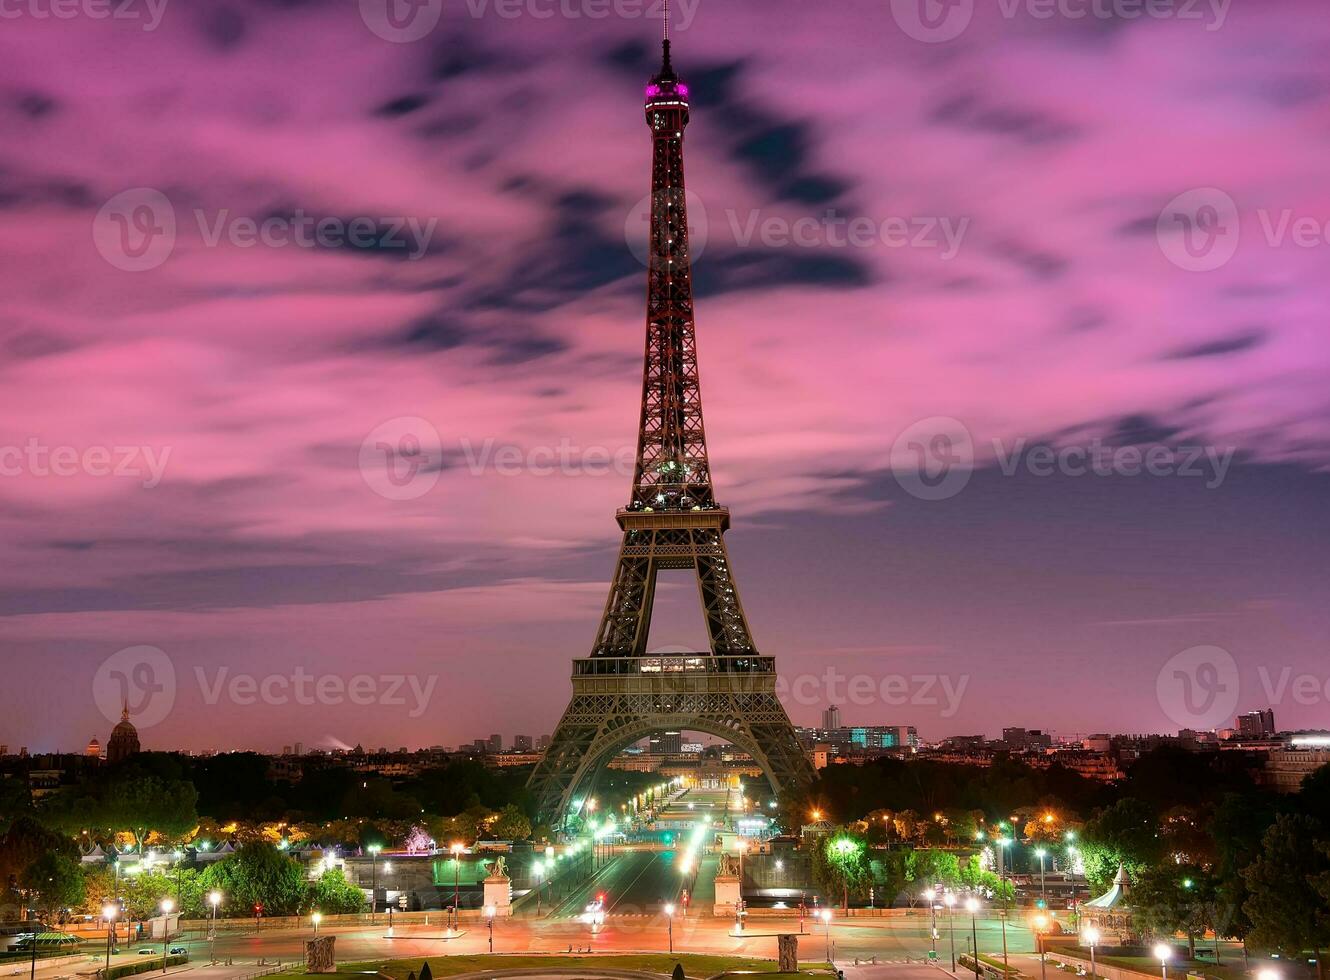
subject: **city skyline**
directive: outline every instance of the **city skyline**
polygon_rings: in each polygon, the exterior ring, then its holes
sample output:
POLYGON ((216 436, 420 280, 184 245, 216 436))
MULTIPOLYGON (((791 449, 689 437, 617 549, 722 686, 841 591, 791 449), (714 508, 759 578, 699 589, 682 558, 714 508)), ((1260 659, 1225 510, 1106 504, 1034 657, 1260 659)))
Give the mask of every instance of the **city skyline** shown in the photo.
MULTIPOLYGON (((456 17, 419 45, 381 37, 353 13, 238 5, 226 16, 175 8, 152 30, 84 21, 12 24, 8 262, 8 390, 17 408, 4 422, 2 643, 23 672, 23 696, 0 722, 0 742, 76 746, 103 734, 129 684, 159 718, 140 727, 144 743, 202 749, 226 741, 440 744, 479 730, 554 727, 570 658, 587 655, 614 557, 613 510, 628 500, 641 319, 638 207, 647 188, 639 90, 656 57, 642 19, 609 19, 593 34, 563 19, 456 17), (115 253, 106 215, 143 187, 161 195, 175 220, 175 248, 151 269, 115 253), (298 242, 308 215, 372 222, 374 246, 298 242), (424 436, 424 470, 385 478, 381 448, 424 436), (293 225, 290 242, 253 246, 231 218, 293 225), (156 70, 89 93, 121 57, 156 70), (83 76, 49 77, 55 51, 80 50, 83 76), (170 145, 135 106, 157 104, 174 130, 170 145), (389 228, 413 240, 395 254, 389 228)), ((1288 729, 1326 726, 1327 361, 1323 251, 1270 237, 1281 220, 1330 219, 1321 185, 1328 150, 1314 123, 1330 92, 1325 64, 1306 56, 1329 29, 1293 1, 1229 10, 1222 25, 1160 20, 1096 24, 979 13, 954 47, 919 40, 880 3, 826 13, 775 2, 761 16, 702 7, 677 33, 676 59, 695 90, 689 181, 705 212, 706 249, 695 248, 699 340, 717 490, 737 516, 730 539, 758 649, 778 658, 792 720, 804 726, 857 683, 857 711, 937 737, 1022 723, 1047 730, 1176 730, 1220 707, 1226 717, 1272 705, 1288 729), (1194 269, 1159 223, 1180 196, 1214 187, 1238 203, 1243 240, 1226 264, 1194 269), (1182 669, 1218 685, 1198 693, 1165 689, 1182 669), (1053 67, 1081 84, 1065 91, 1039 83, 1053 67), (846 242, 865 219, 872 241, 846 242)), ((658 600, 652 651, 702 649, 688 586, 669 581, 658 600)))

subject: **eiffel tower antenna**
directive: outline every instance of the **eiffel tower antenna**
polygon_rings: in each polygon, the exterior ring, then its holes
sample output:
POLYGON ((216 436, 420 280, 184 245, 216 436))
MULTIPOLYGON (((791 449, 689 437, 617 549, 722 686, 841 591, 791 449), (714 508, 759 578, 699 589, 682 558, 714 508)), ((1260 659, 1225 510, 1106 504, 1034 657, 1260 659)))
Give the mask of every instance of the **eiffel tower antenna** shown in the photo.
POLYGON ((684 133, 689 121, 689 89, 671 67, 666 5, 662 68, 646 85, 645 118, 651 132, 652 176, 645 348, 637 456, 629 501, 616 515, 623 537, 612 585, 589 658, 573 660, 573 698, 529 782, 541 819, 557 828, 567 826, 609 760, 633 742, 659 731, 702 731, 727 741, 752 757, 776 793, 811 780, 814 772, 776 695, 775 659, 758 653, 740 600, 723 535, 730 525, 730 512, 716 501, 707 449, 700 392, 683 160, 684 133), (671 568, 694 571, 710 642, 706 651, 654 655, 647 650, 658 573, 671 568))

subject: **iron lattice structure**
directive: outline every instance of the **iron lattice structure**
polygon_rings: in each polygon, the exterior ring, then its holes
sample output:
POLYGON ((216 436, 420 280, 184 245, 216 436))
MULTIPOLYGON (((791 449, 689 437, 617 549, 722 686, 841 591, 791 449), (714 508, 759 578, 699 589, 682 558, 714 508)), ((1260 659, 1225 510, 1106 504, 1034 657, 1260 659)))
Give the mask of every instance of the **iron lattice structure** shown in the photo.
POLYGON ((706 445, 698 374, 683 162, 683 132, 689 120, 688 89, 672 70, 667 38, 661 71, 649 82, 645 109, 653 146, 645 358, 638 446, 631 500, 617 515, 624 541, 591 657, 574 661, 573 697, 530 781, 541 818, 558 827, 576 808, 576 795, 588 789, 617 752, 655 731, 684 729, 712 734, 753 755, 776 792, 813 778, 811 768, 776 692, 774 658, 758 656, 735 584, 723 536, 729 525, 730 512, 716 503, 706 445), (663 569, 695 569, 709 637, 709 652, 651 655, 646 650, 658 572, 663 569))

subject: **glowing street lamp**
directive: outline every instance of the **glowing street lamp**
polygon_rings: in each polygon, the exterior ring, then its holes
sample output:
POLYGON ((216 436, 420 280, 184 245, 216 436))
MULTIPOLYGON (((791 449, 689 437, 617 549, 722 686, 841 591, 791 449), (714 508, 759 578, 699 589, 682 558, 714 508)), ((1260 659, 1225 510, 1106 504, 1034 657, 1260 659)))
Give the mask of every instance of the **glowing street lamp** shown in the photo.
POLYGON ((979 980, 980 974, 979 956, 977 944, 977 932, 976 915, 981 905, 975 897, 969 897, 965 903, 965 908, 970 913, 972 922, 972 952, 973 964, 976 980, 979 980))
POLYGON ((318 938, 318 928, 322 918, 322 914, 318 911, 314 911, 311 915, 311 919, 313 926, 314 934, 314 938, 318 938))
POLYGON ((215 890, 209 893, 208 900, 210 907, 209 938, 210 948, 210 959, 215 965, 216 917, 218 908, 222 900, 222 895, 219 891, 215 890))
POLYGON ((668 952, 673 955, 672 927, 673 919, 675 907, 672 903, 667 903, 664 907, 664 912, 667 918, 668 940, 668 952))
POLYGON ((169 950, 170 916, 175 907, 174 901, 170 898, 162 899, 161 908, 163 915, 163 964, 162 971, 164 974, 167 970, 167 963, 169 950))
POLYGON ((1096 948, 1101 938, 1099 930, 1093 926, 1089 926, 1082 931, 1082 939, 1090 949, 1091 967, 1090 976, 1089 980, 1095 980, 1095 975, 1096 967, 1095 960, 1096 948))
POLYGON ((1161 976, 1162 980, 1167 980, 1167 963, 1172 955, 1172 947, 1165 943, 1159 943, 1154 946, 1153 951, 1153 956, 1161 962, 1161 976))
POLYGON ((824 908, 821 913, 821 917, 824 922, 826 930, 826 953, 828 962, 832 963, 831 928, 832 913, 830 908, 824 908))
POLYGON ((1040 894, 1041 902, 1046 901, 1045 878, 1045 859, 1047 852, 1045 848, 1039 847, 1034 852, 1040 863, 1040 894))
POLYGON ((450 930, 457 928, 460 914, 459 898, 460 882, 460 856, 464 849, 464 844, 455 841, 450 847, 454 863, 454 901, 452 911, 452 922, 450 926, 450 930))
POLYGON ((1050 922, 1048 916, 1041 914, 1034 917, 1033 923, 1039 950, 1041 966, 1041 980, 1047 980, 1046 967, 1046 949, 1045 936, 1048 930, 1050 922))
POLYGON ((371 910, 371 924, 375 923, 377 910, 377 857, 383 846, 377 844, 370 844, 367 849, 371 853, 372 865, 371 910))
POLYGON ((494 953, 494 922, 497 910, 493 904, 485 907, 485 914, 487 919, 489 936, 489 952, 494 953))
POLYGON ((112 939, 114 932, 114 921, 118 912, 117 906, 108 902, 103 908, 102 913, 103 917, 106 922, 108 927, 106 951, 106 967, 109 972, 111 951, 112 949, 112 939))
POLYGON ((951 970, 954 975, 956 968, 956 961, 953 912, 954 907, 957 901, 957 897, 954 892, 946 891, 943 896, 943 902, 948 911, 948 917, 951 963, 951 970))

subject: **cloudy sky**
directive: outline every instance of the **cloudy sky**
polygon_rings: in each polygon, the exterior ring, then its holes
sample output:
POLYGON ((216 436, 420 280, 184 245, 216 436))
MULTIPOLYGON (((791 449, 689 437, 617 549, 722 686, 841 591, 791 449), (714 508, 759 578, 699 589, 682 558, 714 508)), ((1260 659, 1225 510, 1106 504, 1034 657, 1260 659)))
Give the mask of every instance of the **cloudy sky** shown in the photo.
MULTIPOLYGON (((127 693, 149 747, 415 746, 552 730, 567 697, 569 659, 589 652, 619 540, 612 512, 628 499, 643 340, 642 204, 651 165, 641 88, 659 60, 656 0, 122 0, 6 0, 0 7, 0 646, 7 667, 0 744, 71 749, 107 732, 127 693)), ((675 63, 694 93, 687 145, 703 387, 717 495, 735 512, 730 553, 759 647, 779 657, 792 718, 810 724, 831 699, 850 723, 915 724, 926 738, 1020 725, 1065 733, 1225 726, 1234 712, 1273 704, 1283 727, 1330 726, 1330 517, 1330 274, 1330 21, 1314 0, 1057 0, 696 1, 674 5, 675 63)), ((667 578, 651 645, 686 650, 706 636, 688 578, 667 578)))

